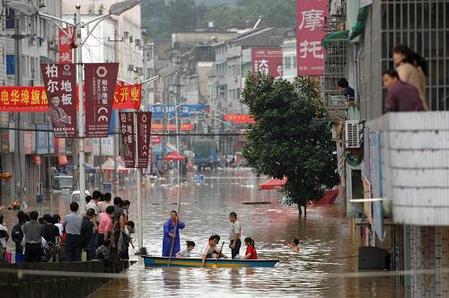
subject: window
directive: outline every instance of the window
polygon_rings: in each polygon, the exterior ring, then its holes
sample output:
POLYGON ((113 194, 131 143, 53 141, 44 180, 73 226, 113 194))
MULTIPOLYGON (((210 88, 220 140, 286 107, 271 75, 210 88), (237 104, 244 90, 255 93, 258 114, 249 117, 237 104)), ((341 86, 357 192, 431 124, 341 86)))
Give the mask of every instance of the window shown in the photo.
POLYGON ((296 56, 293 56, 292 59, 292 68, 295 69, 297 68, 297 61, 296 56))
POLYGON ((15 17, 14 19, 15 14, 13 9, 8 9, 8 13, 7 11, 5 26, 6 24, 6 29, 11 29, 15 28, 15 17))
POLYGON ((9 75, 14 75, 15 73, 15 56, 13 55, 6 55, 6 74, 9 75))
POLYGON ((291 64, 291 57, 284 57, 284 68, 287 69, 291 69, 292 65, 291 64))

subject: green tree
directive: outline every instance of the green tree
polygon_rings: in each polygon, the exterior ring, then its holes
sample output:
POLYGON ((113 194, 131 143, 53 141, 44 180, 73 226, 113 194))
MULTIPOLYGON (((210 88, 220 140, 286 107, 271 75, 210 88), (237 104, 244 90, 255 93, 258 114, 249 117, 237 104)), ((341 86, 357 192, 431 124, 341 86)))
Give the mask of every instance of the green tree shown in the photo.
POLYGON ((325 189, 338 185, 337 161, 335 153, 335 145, 332 141, 328 117, 321 100, 320 83, 311 78, 305 77, 298 78, 292 83, 282 80, 274 80, 270 77, 259 74, 249 74, 246 80, 242 102, 249 107, 250 112, 257 122, 247 130, 243 154, 250 164, 259 173, 278 178, 288 177, 288 181, 283 192, 290 200, 291 204, 296 203, 301 214, 301 206, 305 207, 308 200, 320 199, 325 189))

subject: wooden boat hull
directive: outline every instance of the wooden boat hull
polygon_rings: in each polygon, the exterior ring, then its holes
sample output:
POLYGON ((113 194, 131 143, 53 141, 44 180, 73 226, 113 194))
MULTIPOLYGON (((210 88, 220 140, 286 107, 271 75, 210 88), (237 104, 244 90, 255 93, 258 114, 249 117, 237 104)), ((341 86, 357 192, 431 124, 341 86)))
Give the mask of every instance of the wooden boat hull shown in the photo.
MULTIPOLYGON (((278 260, 263 260, 259 259, 255 260, 241 259, 243 260, 223 259, 206 259, 205 267, 214 268, 243 268, 266 267, 274 267, 278 262, 278 260)), ((202 260, 199 258, 172 258, 171 262, 169 257, 142 256, 146 267, 202 267, 202 260)))

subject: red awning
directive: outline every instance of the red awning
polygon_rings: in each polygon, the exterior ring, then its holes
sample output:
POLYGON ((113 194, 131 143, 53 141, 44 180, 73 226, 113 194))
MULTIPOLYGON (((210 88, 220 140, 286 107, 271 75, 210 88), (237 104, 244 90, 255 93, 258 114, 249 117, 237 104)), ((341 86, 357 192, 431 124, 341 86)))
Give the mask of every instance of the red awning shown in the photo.
POLYGON ((263 183, 259 185, 259 189, 262 190, 271 190, 278 189, 284 187, 287 182, 288 179, 285 177, 282 179, 277 179, 273 178, 268 181, 263 183))
POLYGON ((180 154, 176 151, 173 151, 164 157, 164 160, 173 161, 181 161, 186 159, 186 157, 180 154))

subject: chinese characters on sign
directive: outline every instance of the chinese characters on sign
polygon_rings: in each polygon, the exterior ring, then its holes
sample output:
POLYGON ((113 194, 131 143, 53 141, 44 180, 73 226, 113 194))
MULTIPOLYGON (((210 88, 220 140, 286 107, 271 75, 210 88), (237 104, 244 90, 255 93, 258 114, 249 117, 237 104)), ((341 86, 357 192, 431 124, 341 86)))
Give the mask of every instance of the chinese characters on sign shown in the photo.
POLYGON ((0 112, 48 112, 48 102, 47 95, 43 86, 19 86, 21 87, 13 86, 0 86, 0 112))
POLYGON ((319 76, 323 74, 324 70, 324 50, 322 46, 322 40, 325 36, 327 31, 328 11, 328 0, 297 0, 297 26, 296 30, 297 38, 297 68, 298 76, 307 75, 319 76))
POLYGON ((113 99, 119 66, 118 63, 105 63, 101 64, 89 63, 85 65, 85 69, 86 119, 86 136, 90 138, 103 138, 108 136, 112 109, 113 99))
POLYGON ((120 125, 122 140, 124 161, 127 168, 147 168, 150 160, 150 141, 151 119, 151 112, 119 112, 120 121, 120 125))
POLYGON ((141 94, 142 84, 134 84, 130 85, 117 85, 115 89, 113 107, 113 109, 117 110, 128 109, 132 109, 139 110, 141 103, 141 94))
POLYGON ((133 112, 119 112, 120 124, 120 128, 122 140, 122 154, 125 164, 126 168, 134 168, 135 164, 135 160, 136 152, 135 148, 136 142, 136 138, 134 128, 135 130, 135 118, 133 112))
POLYGON ((60 28, 58 34, 58 46, 57 61, 62 64, 65 63, 73 63, 72 54, 72 50, 74 46, 75 42, 75 29, 72 25, 64 29, 60 28))
POLYGON ((136 112, 137 120, 137 142, 138 150, 136 168, 147 168, 149 163, 150 149, 150 142, 151 120, 151 112, 136 112))
POLYGON ((56 137, 76 137, 76 131, 76 69, 75 64, 41 64, 41 71, 48 100, 49 115, 53 126, 54 132, 56 137))
MULTIPOLYGON (((182 131, 191 131, 194 129, 194 125, 190 123, 183 123, 179 125, 179 130, 182 131)), ((164 125, 160 123, 153 123, 151 127, 152 131, 158 132, 163 131, 164 131, 164 125)), ((174 124, 168 124, 170 125, 166 125, 166 130, 171 131, 176 131, 176 125, 174 124)))
POLYGON ((224 117, 224 121, 231 122, 237 124, 254 124, 255 122, 252 116, 247 114, 225 114, 224 117))
POLYGON ((260 72, 266 75, 269 75, 276 79, 280 79, 283 75, 283 56, 281 48, 253 48, 252 50, 253 72, 260 72))

